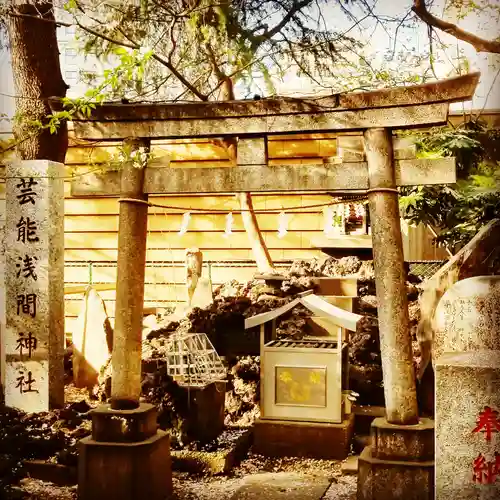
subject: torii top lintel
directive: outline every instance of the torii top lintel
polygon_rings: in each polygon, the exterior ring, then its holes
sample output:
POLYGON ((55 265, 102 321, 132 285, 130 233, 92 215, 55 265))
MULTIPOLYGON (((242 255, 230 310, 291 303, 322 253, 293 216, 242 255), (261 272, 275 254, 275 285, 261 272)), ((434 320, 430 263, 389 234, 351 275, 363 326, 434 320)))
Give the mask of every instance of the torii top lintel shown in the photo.
MULTIPOLYGON (((442 124, 447 122, 450 102, 459 102, 471 99, 479 81, 480 73, 476 72, 462 76, 416 86, 399 87, 366 92, 348 93, 314 99, 301 99, 289 98, 212 102, 156 103, 149 104, 139 103, 126 104, 118 103, 106 103, 97 107, 90 117, 75 115, 73 121, 75 136, 82 139, 115 141, 129 137, 149 138, 153 139, 236 136, 240 137, 261 135, 360 130, 373 127, 404 128, 442 124)), ((52 102, 53 109, 61 107, 52 102)))

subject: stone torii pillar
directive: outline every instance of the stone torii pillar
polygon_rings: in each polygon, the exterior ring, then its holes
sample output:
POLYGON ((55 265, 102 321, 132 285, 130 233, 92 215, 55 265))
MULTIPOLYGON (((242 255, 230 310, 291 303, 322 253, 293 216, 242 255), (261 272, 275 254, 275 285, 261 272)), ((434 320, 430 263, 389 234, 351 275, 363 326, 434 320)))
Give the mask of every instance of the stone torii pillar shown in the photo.
POLYGON ((125 140, 123 145, 125 156, 121 178, 121 193, 119 215, 118 248, 116 292, 116 308, 113 340, 112 361, 111 408, 115 410, 138 409, 141 390, 142 328, 142 313, 144 306, 144 286, 147 238, 147 219, 148 215, 147 194, 144 194, 144 175, 146 163, 141 161, 141 156, 149 153, 149 141, 125 140), (139 162, 133 158, 138 156, 139 162))
POLYGON ((391 130, 384 128, 373 128, 364 131, 364 142, 368 166, 369 188, 367 192, 370 208, 376 289, 386 414, 386 418, 375 418, 371 428, 371 445, 364 449, 359 459, 357 500, 434 500, 434 422, 429 419, 419 419, 416 392, 416 379, 413 363, 402 239, 399 214, 398 193, 396 187, 391 130))
POLYGON ((151 500, 165 500, 171 494, 172 486, 169 434, 157 429, 156 409, 153 405, 141 403, 142 323, 147 234, 147 196, 144 192, 144 173, 146 166, 144 156, 149 150, 149 141, 132 139, 124 141, 125 158, 121 174, 121 191, 119 221, 115 327, 113 336, 111 404, 103 405, 92 411, 92 435, 79 442, 80 454, 78 468, 78 491, 80 500, 108 500, 113 497, 122 500, 134 500, 140 498, 151 500))
POLYGON ((364 134, 365 147, 368 164, 369 188, 367 192, 370 207, 374 263, 384 388, 387 421, 392 424, 414 424, 418 422, 418 410, 409 323, 409 317, 398 199, 394 170, 392 138, 390 130, 381 128, 367 129, 364 134))

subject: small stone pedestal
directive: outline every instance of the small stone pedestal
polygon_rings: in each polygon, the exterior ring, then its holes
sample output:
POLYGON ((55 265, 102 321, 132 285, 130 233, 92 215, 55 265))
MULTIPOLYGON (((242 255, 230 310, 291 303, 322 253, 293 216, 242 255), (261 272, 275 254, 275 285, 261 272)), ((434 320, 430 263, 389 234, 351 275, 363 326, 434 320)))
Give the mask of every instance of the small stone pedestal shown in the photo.
POLYGON ((388 423, 385 418, 376 418, 373 422, 371 428, 372 445, 366 447, 360 455, 358 479, 357 500, 433 500, 434 496, 434 422, 429 419, 421 419, 417 425, 396 425, 388 423))
POLYGON ((354 414, 349 414, 341 424, 310 422, 305 422, 264 419, 257 419, 254 425, 254 439, 253 452, 262 455, 272 457, 303 457, 321 459, 331 459, 342 460, 348 457, 354 425, 354 414))
POLYGON ((256 274, 254 277, 255 279, 264 281, 269 293, 271 294, 280 293, 282 284, 287 279, 285 276, 277 274, 276 275, 272 274, 256 274))
POLYGON ((166 500, 172 494, 172 480, 169 436, 166 432, 157 430, 156 409, 150 404, 141 404, 139 408, 131 410, 112 410, 109 405, 104 405, 92 411, 92 435, 81 440, 79 444, 78 483, 79 500, 108 500, 112 499, 131 500, 142 498, 149 500, 166 500))
POLYGON ((188 386, 184 387, 187 393, 189 407, 188 422, 188 433, 190 437, 202 443, 208 443, 216 439, 224 431, 224 414, 226 387, 226 381, 217 381, 204 386, 188 386))

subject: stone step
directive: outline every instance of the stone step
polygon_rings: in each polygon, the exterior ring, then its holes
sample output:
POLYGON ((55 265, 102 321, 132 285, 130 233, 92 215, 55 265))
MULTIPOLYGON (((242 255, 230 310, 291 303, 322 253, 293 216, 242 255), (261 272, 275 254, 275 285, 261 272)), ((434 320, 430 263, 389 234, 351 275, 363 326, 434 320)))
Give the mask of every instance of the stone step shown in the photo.
POLYGON ((229 500, 321 500, 330 485, 330 480, 326 477, 299 474, 295 472, 281 472, 277 473, 261 473, 245 477, 242 485, 229 500))
POLYGON ((351 455, 344 460, 341 465, 341 473, 344 475, 353 475, 358 473, 358 463, 359 455, 351 455))

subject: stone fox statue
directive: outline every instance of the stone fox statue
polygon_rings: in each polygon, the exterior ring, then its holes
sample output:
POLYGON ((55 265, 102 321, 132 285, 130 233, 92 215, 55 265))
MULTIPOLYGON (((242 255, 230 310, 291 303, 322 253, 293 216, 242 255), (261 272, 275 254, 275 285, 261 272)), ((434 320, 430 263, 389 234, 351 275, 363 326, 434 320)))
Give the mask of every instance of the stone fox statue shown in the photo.
POLYGON ((201 277, 202 271, 203 256, 201 251, 197 248, 187 248, 186 251, 185 263, 186 271, 186 280, 188 299, 188 307, 191 307, 191 305, 195 290, 197 286, 198 280, 201 277))

